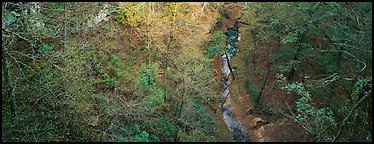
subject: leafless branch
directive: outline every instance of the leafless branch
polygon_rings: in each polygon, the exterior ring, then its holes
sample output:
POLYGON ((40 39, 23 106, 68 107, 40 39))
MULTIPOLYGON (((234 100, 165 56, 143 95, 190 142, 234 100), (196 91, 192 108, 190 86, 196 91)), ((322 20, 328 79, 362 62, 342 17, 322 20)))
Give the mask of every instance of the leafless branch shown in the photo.
POLYGON ((372 53, 372 51, 370 51, 362 49, 359 48, 354 46, 342 43, 333 43, 333 44, 345 46, 356 49, 356 50, 360 50, 365 52, 372 53))
POLYGON ((322 79, 316 80, 310 80, 312 83, 312 81, 316 84, 313 84, 317 86, 315 87, 322 87, 332 82, 337 80, 340 76, 337 75, 337 73, 335 73, 322 79))
POLYGON ((288 109, 292 115, 294 118, 295 116, 295 115, 292 110, 288 104, 287 100, 286 102, 286 106, 287 104, 288 109))
POLYGON ((362 61, 356 57, 352 54, 346 51, 340 50, 321 50, 321 52, 341 52, 345 53, 354 58, 354 59, 351 60, 355 60, 364 64, 364 67, 359 71, 362 72, 366 67, 366 63, 363 61, 362 61))

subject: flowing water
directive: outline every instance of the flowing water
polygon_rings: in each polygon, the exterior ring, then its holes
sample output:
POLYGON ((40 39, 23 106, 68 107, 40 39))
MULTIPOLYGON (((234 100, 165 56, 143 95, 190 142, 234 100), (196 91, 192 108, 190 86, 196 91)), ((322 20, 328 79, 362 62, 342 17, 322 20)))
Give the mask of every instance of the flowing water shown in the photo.
POLYGON ((236 45, 237 43, 240 39, 240 35, 238 31, 238 22, 236 22, 233 27, 228 30, 225 35, 227 36, 227 49, 224 54, 221 55, 221 62, 222 82, 223 86, 222 91, 220 98, 223 102, 219 105, 223 111, 223 117, 225 122, 232 133, 233 137, 233 141, 238 142, 245 142, 249 141, 249 140, 246 135, 246 131, 244 127, 242 126, 240 122, 236 121, 232 118, 230 109, 229 88, 230 84, 233 79, 229 66, 230 61, 230 57, 235 56, 237 56, 236 55, 238 51, 236 45))

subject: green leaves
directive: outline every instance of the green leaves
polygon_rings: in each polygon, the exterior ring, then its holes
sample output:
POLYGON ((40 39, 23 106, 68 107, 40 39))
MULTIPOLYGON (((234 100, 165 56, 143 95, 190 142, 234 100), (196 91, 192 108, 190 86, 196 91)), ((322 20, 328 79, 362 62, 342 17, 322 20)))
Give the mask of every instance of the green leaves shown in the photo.
POLYGON ((370 76, 363 79, 360 79, 355 85, 353 92, 353 93, 355 96, 355 98, 358 98, 360 93, 363 93, 367 91, 367 89, 371 88, 369 89, 371 89, 372 85, 372 76, 370 76))
POLYGON ((145 65, 147 64, 142 64, 139 69, 139 74, 136 79, 138 84, 139 84, 141 90, 143 91, 149 88, 150 83, 148 82, 154 82, 156 77, 154 75, 157 70, 158 66, 158 64, 152 64, 145 65))
POLYGON ((206 55, 210 58, 212 58, 218 54, 222 54, 224 51, 224 47, 223 49, 225 36, 222 32, 217 32, 215 33, 211 36, 212 42, 209 44, 208 45, 205 49, 205 51, 206 55))
POLYGON ((138 142, 159 142, 160 140, 157 136, 153 136, 149 135, 150 134, 146 131, 142 131, 141 133, 135 136, 135 140, 133 141, 138 142))
POLYGON ((14 18, 13 14, 9 14, 7 18, 8 18, 9 21, 13 21, 15 17, 14 18))
POLYGON ((300 38, 299 37, 299 36, 302 32, 304 30, 295 30, 291 32, 286 35, 286 36, 282 38, 281 43, 284 44, 293 43, 298 42, 300 38))
POLYGON ((136 124, 132 125, 132 132, 131 130, 132 134, 136 134, 140 133, 140 126, 136 124))
POLYGON ((38 51, 43 54, 49 53, 47 54, 50 54, 51 53, 53 49, 53 45, 49 45, 45 43, 44 44, 43 43, 41 47, 38 51))
POLYGON ((318 66, 320 72, 325 73, 327 74, 332 73, 337 70, 336 64, 335 66, 334 64, 335 62, 333 60, 334 56, 331 54, 324 54, 319 57, 319 61, 318 66))
MULTIPOLYGON (((334 136, 327 132, 328 128, 333 129, 335 129, 337 125, 335 118, 331 109, 329 108, 319 108, 321 109, 314 107, 315 103, 312 102, 312 98, 310 93, 306 90, 303 84, 304 83, 300 83, 296 82, 297 83, 284 84, 286 85, 281 88, 284 90, 288 92, 295 91, 300 97, 296 103, 295 110, 296 108, 296 116, 294 117, 295 122, 298 123, 303 126, 308 133, 309 134, 316 135, 316 140, 319 141, 332 141, 334 136)), ((278 79, 282 79, 282 75, 281 75, 276 74, 278 79)))
POLYGON ((141 131, 143 132, 138 135, 137 134, 134 141, 137 142, 149 142, 149 134, 145 131, 141 131))
POLYGON ((117 142, 128 142, 128 140, 127 139, 122 137, 119 137, 114 140, 117 142))
POLYGON ((276 76, 275 84, 277 84, 277 85, 286 81, 286 77, 281 73, 277 73, 276 76))

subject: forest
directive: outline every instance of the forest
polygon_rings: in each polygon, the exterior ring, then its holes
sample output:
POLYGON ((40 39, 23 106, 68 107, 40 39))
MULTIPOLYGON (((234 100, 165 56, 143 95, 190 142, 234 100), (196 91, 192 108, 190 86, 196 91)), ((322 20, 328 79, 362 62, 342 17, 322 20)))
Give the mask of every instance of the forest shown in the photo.
POLYGON ((2 142, 208 142, 372 142, 372 2, 2 2, 2 142))

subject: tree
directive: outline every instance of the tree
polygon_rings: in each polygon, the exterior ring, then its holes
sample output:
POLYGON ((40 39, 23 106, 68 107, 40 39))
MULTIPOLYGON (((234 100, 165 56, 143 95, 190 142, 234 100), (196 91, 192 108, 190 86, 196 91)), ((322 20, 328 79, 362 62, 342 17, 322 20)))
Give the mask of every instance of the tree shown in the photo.
MULTIPOLYGON (((307 115, 308 111, 316 111, 310 115, 317 119, 324 117, 331 117, 328 111, 331 111, 337 124, 335 127, 330 126, 324 127, 330 133, 318 133, 315 138, 324 141, 332 141, 337 139, 332 132, 336 129, 343 116, 341 103, 349 103, 352 98, 351 89, 354 89, 358 77, 369 77, 367 63, 371 63, 371 57, 365 54, 371 54, 371 40, 363 40, 371 37, 371 26, 365 25, 371 23, 370 12, 371 7, 369 3, 357 3, 350 5, 347 3, 328 3, 318 2, 314 3, 278 3, 274 4, 262 3, 254 3, 248 4, 249 9, 245 10, 241 20, 249 25, 246 26, 253 31, 258 30, 255 37, 264 40, 264 42, 273 41, 279 45, 274 52, 272 46, 268 46, 264 43, 257 43, 256 46, 265 46, 269 47, 270 55, 267 60, 275 65, 280 72, 287 73, 288 86, 288 90, 301 88, 301 91, 296 93, 300 96, 299 101, 303 101, 303 95, 314 95, 314 105, 327 108, 310 110, 299 108, 301 114, 305 113, 307 115), (248 22, 248 19, 254 19, 255 24, 248 22), (310 66, 318 66, 320 69, 311 69, 310 66), (256 11, 262 14, 255 16, 256 11), (308 88, 308 93, 302 92, 308 88), (353 64, 356 68, 349 68, 353 64)), ((353 139, 353 134, 355 130, 352 129, 349 137, 353 139)), ((304 125, 305 130, 311 133, 311 129, 304 125)), ((355 105, 351 104, 348 109, 355 109, 355 105)), ((296 108, 302 103, 296 102, 296 108)), ((297 121, 303 125, 308 121, 303 122, 297 121)), ((366 139, 361 136, 360 140, 366 139)), ((355 121, 361 124, 366 125, 360 122, 355 121)))

